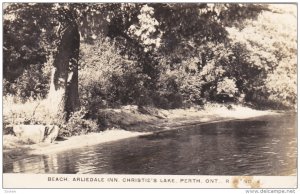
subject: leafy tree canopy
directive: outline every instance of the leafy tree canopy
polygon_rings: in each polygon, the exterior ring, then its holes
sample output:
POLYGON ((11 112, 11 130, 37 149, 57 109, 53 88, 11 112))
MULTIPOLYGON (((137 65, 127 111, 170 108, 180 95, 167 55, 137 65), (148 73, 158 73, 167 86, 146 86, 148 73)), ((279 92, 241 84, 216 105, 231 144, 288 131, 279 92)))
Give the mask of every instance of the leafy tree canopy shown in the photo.
MULTIPOLYGON (((5 85, 6 91, 10 93, 16 93, 23 78, 19 79, 24 73, 36 75, 28 72, 44 72, 43 76, 48 75, 45 68, 55 53, 60 40, 58 31, 61 26, 67 25, 71 20, 77 23, 81 38, 81 45, 88 50, 105 49, 100 44, 113 45, 114 55, 116 63, 120 62, 116 67, 120 68, 123 72, 118 74, 121 83, 128 82, 122 87, 131 89, 130 83, 139 83, 140 87, 135 88, 130 98, 122 97, 122 103, 137 103, 135 94, 146 93, 150 96, 146 91, 156 91, 152 98, 160 97, 169 101, 181 99, 183 102, 202 103, 208 100, 217 100, 225 95, 232 100, 242 97, 251 101, 257 100, 257 95, 266 99, 280 101, 287 105, 295 103, 296 97, 296 16, 295 5, 249 4, 226 3, 220 4, 194 3, 49 3, 9 3, 4 5, 4 27, 3 31, 4 39, 4 77, 7 81, 5 85), (130 80, 136 74, 139 78, 130 80), (132 73, 123 73, 127 70, 132 73), (136 68, 131 69, 128 65, 136 68)), ((106 55, 106 51, 97 51, 93 55, 82 52, 80 64, 88 75, 88 68, 103 65, 103 60, 96 60, 104 58, 107 64, 111 64, 106 55)), ((109 91, 117 90, 122 95, 121 88, 111 86, 109 91)), ((36 82, 48 83, 41 78, 37 78, 36 82)), ((24 88, 28 87, 23 83, 24 88)))

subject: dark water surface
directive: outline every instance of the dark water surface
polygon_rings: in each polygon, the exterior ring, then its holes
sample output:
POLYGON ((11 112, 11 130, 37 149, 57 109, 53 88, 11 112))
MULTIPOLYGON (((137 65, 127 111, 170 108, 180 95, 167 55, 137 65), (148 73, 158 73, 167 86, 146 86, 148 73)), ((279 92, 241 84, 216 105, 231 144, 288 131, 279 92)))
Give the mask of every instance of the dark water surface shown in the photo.
POLYGON ((66 151, 53 154, 33 157, 7 164, 4 164, 4 173, 59 173, 72 174, 76 173, 103 174, 167 174, 192 175, 296 175, 297 161, 297 141, 296 137, 297 133, 296 118, 295 114, 288 115, 280 115, 259 117, 246 120, 239 120, 193 126, 174 130, 159 132, 152 135, 148 135, 126 139, 114 142, 76 149, 66 151))

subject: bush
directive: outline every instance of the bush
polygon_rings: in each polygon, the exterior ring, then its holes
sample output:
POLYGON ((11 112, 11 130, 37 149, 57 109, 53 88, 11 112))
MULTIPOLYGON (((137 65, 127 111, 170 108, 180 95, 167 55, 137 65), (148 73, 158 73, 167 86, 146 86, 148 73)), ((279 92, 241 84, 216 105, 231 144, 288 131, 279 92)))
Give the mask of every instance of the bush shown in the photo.
POLYGON ((92 132, 98 132, 99 128, 97 122, 86 118, 87 111, 83 109, 72 114, 68 122, 65 125, 65 122, 54 116, 50 116, 52 115, 48 108, 49 104, 46 100, 35 100, 31 98, 24 103, 17 98, 9 95, 3 97, 3 106, 4 104, 3 113, 3 129, 5 134, 11 134, 11 126, 23 124, 28 125, 42 124, 43 125, 58 125, 60 128, 59 136, 71 136, 85 134, 92 132))
POLYGON ((217 102, 223 102, 221 103, 227 102, 231 102, 236 101, 234 100, 238 98, 234 98, 238 95, 239 92, 237 86, 236 88, 236 83, 235 79, 231 79, 227 77, 226 77, 217 83, 217 91, 216 98, 215 96, 217 102))
POLYGON ((159 108, 166 109, 173 109, 182 107, 183 103, 183 99, 181 94, 179 93, 161 92, 157 92, 159 93, 154 93, 152 97, 153 105, 154 105, 159 108))
MULTIPOLYGON (((157 107, 165 109, 172 109, 181 107, 183 103, 183 97, 180 86, 180 83, 178 83, 179 72, 177 71, 172 71, 168 69, 166 71, 162 70, 160 77, 157 84, 157 92, 152 93, 153 104, 157 107)), ((166 68, 167 64, 161 64, 161 69, 162 69, 166 68)))
POLYGON ((60 124, 61 122, 56 119, 57 118, 52 117, 47 107, 49 106, 48 102, 44 100, 38 99, 29 98, 26 102, 23 102, 23 100, 17 97, 10 95, 8 95, 3 97, 3 122, 4 126, 10 125, 27 124, 60 124))
POLYGON ((6 95, 13 95, 17 97, 24 103, 30 98, 35 99, 45 98, 49 90, 50 85, 50 81, 51 67, 52 60, 50 59, 48 62, 42 65, 29 65, 28 68, 23 71, 23 73, 12 82, 10 82, 4 79, 3 84, 3 94, 6 95))
POLYGON ((148 96, 148 92, 144 84, 149 80, 148 76, 142 73, 142 70, 137 61, 131 60, 120 54, 113 41, 106 39, 100 39, 95 42, 95 44, 83 44, 82 47, 83 47, 81 55, 81 68, 79 71, 79 87, 81 104, 85 106, 86 109, 92 113, 96 113, 98 109, 108 107, 117 107, 121 105, 134 104, 138 105, 142 101, 146 100, 149 101, 148 96))
POLYGON ((72 113, 67 123, 62 128, 59 133, 59 136, 67 136, 67 137, 71 136, 75 136, 85 134, 92 132, 98 132, 99 130, 99 128, 97 124, 98 123, 93 120, 90 120, 85 118, 87 113, 88 112, 83 109, 79 110, 79 111, 72 113))

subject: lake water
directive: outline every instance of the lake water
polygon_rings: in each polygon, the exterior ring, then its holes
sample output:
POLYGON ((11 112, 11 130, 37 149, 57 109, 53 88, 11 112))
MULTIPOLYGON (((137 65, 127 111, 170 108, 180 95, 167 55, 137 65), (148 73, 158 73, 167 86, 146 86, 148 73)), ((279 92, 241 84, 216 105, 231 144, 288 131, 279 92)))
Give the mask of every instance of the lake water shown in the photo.
POLYGON ((245 120, 238 120, 216 123, 191 126, 184 128, 154 133, 153 135, 148 135, 102 144, 41 156, 35 156, 11 163, 4 163, 4 173, 62 173, 72 174, 76 173, 85 174, 152 174, 205 175, 295 175, 297 166, 297 127, 295 114, 258 117, 245 120))

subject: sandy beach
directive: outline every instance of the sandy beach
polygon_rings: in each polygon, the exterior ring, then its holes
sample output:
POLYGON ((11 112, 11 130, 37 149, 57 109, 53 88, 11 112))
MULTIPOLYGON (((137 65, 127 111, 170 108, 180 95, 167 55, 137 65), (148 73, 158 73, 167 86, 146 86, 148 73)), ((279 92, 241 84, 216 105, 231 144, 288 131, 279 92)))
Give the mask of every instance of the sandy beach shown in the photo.
POLYGON ((91 133, 78 136, 66 137, 58 139, 52 143, 43 143, 27 145, 19 141, 18 138, 12 135, 6 135, 2 138, 4 143, 3 150, 3 154, 4 162, 11 162, 35 155, 40 155, 54 153, 77 148, 115 141, 123 139, 145 135, 154 133, 158 131, 175 129, 181 127, 186 127, 190 125, 200 125, 210 123, 241 119, 246 119, 265 115, 280 114, 272 111, 263 111, 255 110, 245 107, 235 107, 231 110, 229 110, 225 107, 217 107, 204 110, 190 109, 177 109, 165 111, 161 110, 160 114, 164 115, 165 118, 148 124, 142 125, 137 121, 138 125, 136 126, 132 125, 132 128, 141 128, 136 131, 128 129, 126 130, 119 128, 114 128, 98 133, 91 133))

